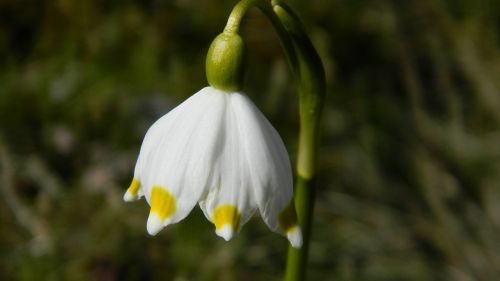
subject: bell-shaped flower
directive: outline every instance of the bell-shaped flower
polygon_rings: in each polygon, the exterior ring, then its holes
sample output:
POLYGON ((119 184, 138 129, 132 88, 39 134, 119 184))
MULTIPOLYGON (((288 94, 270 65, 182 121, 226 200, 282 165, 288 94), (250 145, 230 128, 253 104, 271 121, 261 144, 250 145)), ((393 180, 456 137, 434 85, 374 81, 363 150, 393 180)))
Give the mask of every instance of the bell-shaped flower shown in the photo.
POLYGON ((272 231, 286 235, 292 246, 297 248, 302 246, 302 236, 297 221, 293 198, 293 178, 288 154, 278 133, 246 95, 237 92, 229 93, 210 87, 205 87, 155 122, 148 131, 144 139, 135 168, 133 181, 124 196, 124 201, 132 201, 144 196, 151 207, 147 224, 147 233, 154 235, 167 225, 176 223, 185 218, 198 202, 208 220, 215 224, 215 233, 229 241, 250 218, 255 210, 259 210, 262 218, 272 231))

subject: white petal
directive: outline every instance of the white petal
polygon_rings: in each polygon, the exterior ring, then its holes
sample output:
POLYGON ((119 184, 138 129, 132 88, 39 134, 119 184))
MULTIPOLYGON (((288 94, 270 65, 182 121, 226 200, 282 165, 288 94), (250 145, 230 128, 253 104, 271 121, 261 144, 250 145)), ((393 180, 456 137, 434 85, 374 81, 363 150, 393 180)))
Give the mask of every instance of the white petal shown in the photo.
POLYGON ((153 218, 148 223, 148 232, 153 233, 159 232, 158 227, 164 227, 168 223, 176 223, 188 215, 206 189, 206 185, 211 170, 211 166, 218 154, 217 150, 220 145, 220 134, 222 119, 226 101, 226 94, 209 87, 205 87, 156 122, 148 131, 142 145, 138 161, 136 165, 136 178, 141 182, 142 190, 148 202, 152 207, 151 217, 154 207, 152 195, 155 187, 165 191, 162 196, 173 202, 174 208, 169 216, 159 218, 160 222, 153 218))
POLYGON ((129 193, 128 189, 127 192, 124 194, 123 199, 126 202, 130 202, 134 201, 138 199, 137 196, 132 195, 130 191, 129 193))
POLYGON ((125 202, 129 202, 134 201, 140 199, 143 195, 141 185, 138 179, 134 177, 133 181, 132 182, 126 192, 123 197, 123 199, 125 202))
POLYGON ((287 232, 287 237, 290 242, 291 246, 295 248, 301 248, 303 242, 301 230, 299 227, 294 227, 287 232))
MULTIPOLYGON (((227 107, 225 116, 224 129, 220 132, 222 137, 220 154, 214 164, 211 176, 210 187, 209 191, 205 199, 200 202, 200 206, 207 218, 215 224, 216 229, 216 233, 226 239, 230 239, 233 235, 226 235, 228 224, 233 232, 237 232, 249 219, 257 207, 253 195, 251 188, 251 180, 248 166, 245 157, 244 152, 241 148, 241 140, 238 131, 237 114, 231 107, 227 107)), ((229 99, 233 94, 228 95, 229 99)))
POLYGON ((148 217, 147 224, 147 230, 149 234, 154 236, 155 235, 162 229, 167 225, 168 225, 169 221, 162 220, 157 214, 153 213, 148 217))
POLYGON ((241 148, 244 152, 245 156, 251 175, 252 189, 254 192, 255 199, 259 207, 262 217, 271 230, 282 233, 288 233, 294 225, 284 225, 279 219, 280 215, 284 214, 296 225, 295 209, 292 203, 293 197, 293 180, 291 166, 286 149, 279 135, 269 122, 250 100, 244 95, 238 93, 231 95, 230 105, 238 115, 237 117, 241 142, 241 148))
POLYGON ((234 231, 232 226, 227 224, 223 226, 218 230, 216 230, 216 234, 221 237, 225 240, 227 241, 231 240, 234 236, 234 231))

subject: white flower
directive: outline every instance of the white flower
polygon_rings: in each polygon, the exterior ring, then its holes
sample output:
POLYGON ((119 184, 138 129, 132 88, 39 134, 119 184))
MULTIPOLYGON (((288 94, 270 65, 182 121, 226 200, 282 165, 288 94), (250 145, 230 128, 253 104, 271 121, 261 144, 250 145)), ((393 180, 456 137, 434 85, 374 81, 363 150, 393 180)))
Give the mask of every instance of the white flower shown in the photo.
POLYGON ((198 202, 208 220, 215 224, 216 234, 229 241, 250 218, 256 209, 259 209, 262 217, 271 230, 286 235, 294 248, 302 247, 302 235, 297 222, 293 198, 293 181, 289 158, 281 138, 266 118, 246 96, 240 93, 227 93, 207 86, 195 94, 154 123, 148 131, 143 142, 135 169, 133 182, 123 197, 125 201, 132 201, 144 196, 151 207, 147 225, 148 234, 154 235, 167 225, 178 222, 186 217, 198 202))

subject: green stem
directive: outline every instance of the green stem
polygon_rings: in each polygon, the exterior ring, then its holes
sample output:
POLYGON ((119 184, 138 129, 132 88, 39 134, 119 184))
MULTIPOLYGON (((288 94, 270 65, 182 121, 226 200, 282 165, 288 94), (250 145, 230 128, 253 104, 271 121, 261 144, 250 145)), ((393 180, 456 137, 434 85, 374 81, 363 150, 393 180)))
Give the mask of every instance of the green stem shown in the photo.
POLYGON ((269 1, 261 0, 242 0, 234 8, 226 25, 225 32, 238 32, 242 18, 249 8, 256 6, 261 9, 270 20, 276 30, 281 42, 298 88, 300 117, 300 127, 297 166, 297 178, 295 188, 295 202, 299 223, 302 229, 303 241, 302 248, 298 249, 290 247, 288 253, 287 264, 285 276, 285 281, 294 281, 305 280, 315 195, 321 113, 323 107, 325 92, 325 75, 321 61, 298 18, 288 6, 278 0, 269 1))
MULTIPOLYGON (((239 32, 239 27, 244 16, 248 10, 254 7, 258 7, 266 16, 268 18, 275 29, 285 52, 285 55, 292 69, 292 70, 297 69, 297 61, 293 44, 291 39, 287 31, 280 21, 279 17, 275 14, 270 1, 262 0, 242 0, 234 7, 228 19, 224 32, 235 33, 239 32)), ((294 76, 296 73, 294 70, 294 76)))
POLYGON ((295 200, 299 222, 302 229, 304 243, 301 249, 296 249, 289 247, 285 277, 285 281, 294 281, 305 280, 313 214, 315 196, 319 141, 320 123, 325 94, 325 75, 321 61, 298 18, 289 7, 280 1, 273 0, 274 10, 291 38, 297 60, 296 73, 297 71, 300 114, 300 121, 299 146, 297 164, 297 182, 295 188, 296 195, 295 200))

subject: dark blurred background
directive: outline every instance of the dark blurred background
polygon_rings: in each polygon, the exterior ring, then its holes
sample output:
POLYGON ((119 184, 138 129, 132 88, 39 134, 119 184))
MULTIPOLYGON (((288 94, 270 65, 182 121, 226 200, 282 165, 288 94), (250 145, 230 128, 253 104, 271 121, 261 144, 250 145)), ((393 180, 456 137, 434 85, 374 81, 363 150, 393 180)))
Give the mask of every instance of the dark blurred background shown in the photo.
MULTIPOLYGON (((205 85, 204 60, 210 41, 222 30, 234 1, 213 0, 85 1, 57 0, 0 0, 0 280, 281 280, 285 264, 287 240, 270 232, 257 215, 245 226, 237 239, 227 243, 218 237, 197 206, 187 219, 149 238, 145 226, 149 209, 145 201, 125 204, 121 198, 129 183, 144 133, 155 120, 205 85)), ((500 3, 496 0, 389 0, 371 1, 349 0, 286 1, 298 12, 323 60, 327 72, 328 92, 321 149, 321 169, 310 257, 309 280, 488 280, 500 280, 500 3)), ((245 90, 282 134, 293 161, 296 155, 298 122, 294 85, 275 32, 258 9, 248 14, 241 30, 250 52, 245 90)))

